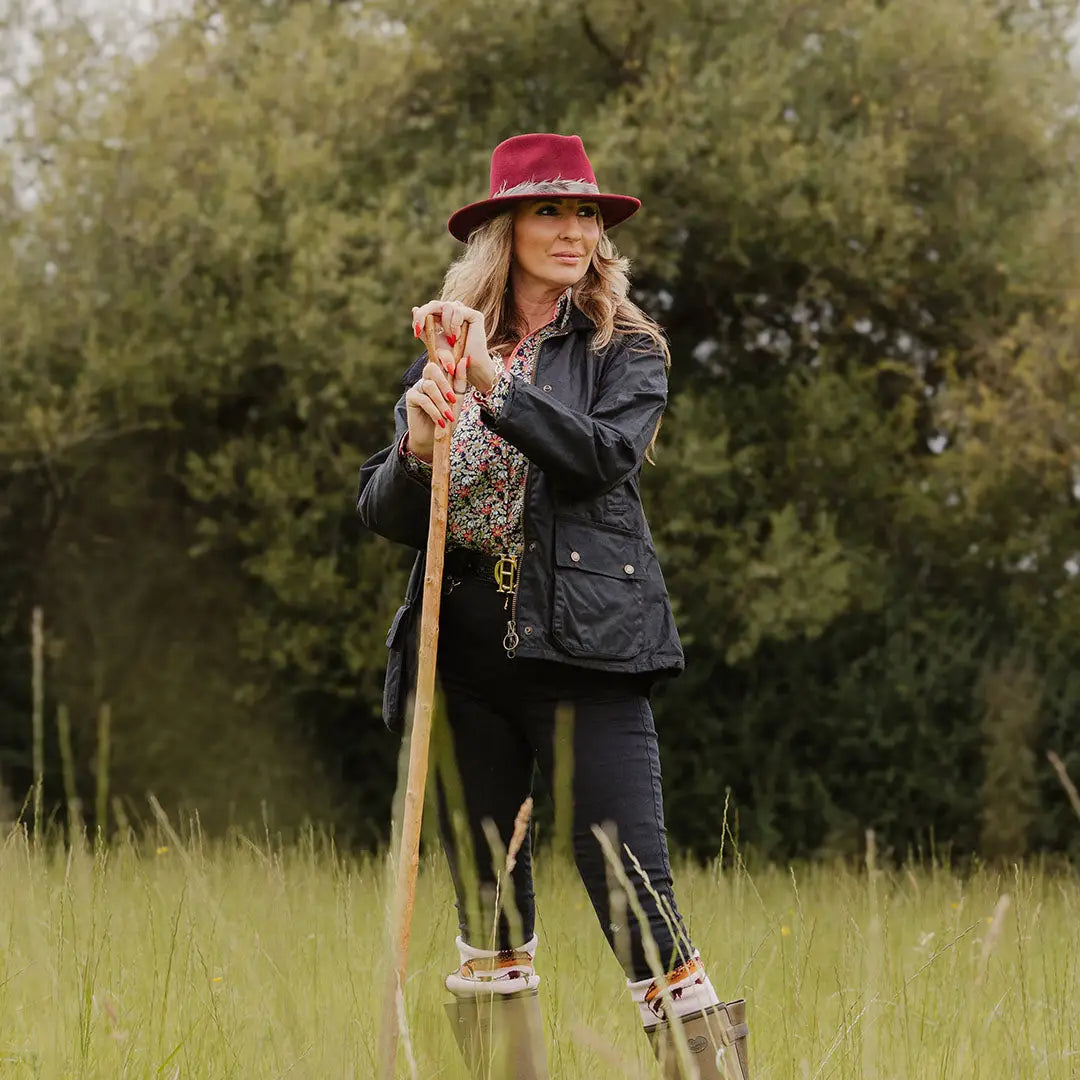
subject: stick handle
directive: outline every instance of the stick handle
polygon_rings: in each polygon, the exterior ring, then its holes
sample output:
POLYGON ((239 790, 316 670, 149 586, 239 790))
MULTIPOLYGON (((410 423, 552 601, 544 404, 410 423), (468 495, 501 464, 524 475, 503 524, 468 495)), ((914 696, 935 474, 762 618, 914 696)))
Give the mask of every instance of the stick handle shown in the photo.
MULTIPOLYGON (((435 429, 429 527, 426 552, 416 691, 399 853, 391 915, 392 966, 383 1002, 380 1055, 382 1080, 392 1079, 397 1055, 399 993, 403 1000, 419 855, 420 834, 427 775, 435 679, 448 506, 451 427, 435 429)), ((434 315, 426 317, 423 334, 430 362, 437 363, 434 315)), ((455 365, 464 353, 467 334, 464 328, 454 347, 455 365)))

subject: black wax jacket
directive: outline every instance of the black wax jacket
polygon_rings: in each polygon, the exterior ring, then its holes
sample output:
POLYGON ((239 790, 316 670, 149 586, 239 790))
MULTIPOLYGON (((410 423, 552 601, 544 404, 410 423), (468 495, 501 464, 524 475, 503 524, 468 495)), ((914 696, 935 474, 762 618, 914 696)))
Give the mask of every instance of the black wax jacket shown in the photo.
MULTIPOLYGON (((524 551, 520 566, 517 609, 518 657, 554 660, 606 671, 671 674, 683 669, 684 659, 669 599, 639 495, 639 477, 644 456, 666 404, 667 378, 663 357, 647 337, 617 337, 602 352, 591 348, 594 325, 575 305, 563 330, 543 341, 530 384, 516 378, 498 417, 484 419, 491 429, 522 452, 529 461, 523 521, 524 551)), ((430 507, 430 487, 408 475, 397 449, 407 425, 404 394, 397 404, 395 441, 368 460, 361 468, 357 511, 365 526, 384 537, 419 549, 404 601, 394 619, 386 642, 390 651, 383 705, 386 724, 397 727, 415 672, 414 658, 430 507)), ((424 361, 421 357, 402 380, 408 387, 420 377, 424 361)))

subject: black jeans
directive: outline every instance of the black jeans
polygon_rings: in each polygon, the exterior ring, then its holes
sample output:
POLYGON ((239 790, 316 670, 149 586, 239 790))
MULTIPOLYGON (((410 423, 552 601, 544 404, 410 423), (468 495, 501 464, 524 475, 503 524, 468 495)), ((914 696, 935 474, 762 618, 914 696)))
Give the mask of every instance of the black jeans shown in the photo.
MULTIPOLYGON (((560 727, 565 741, 572 744, 572 843, 575 862, 606 936, 632 980, 652 976, 644 956, 640 923, 627 903, 615 927, 609 899, 610 868, 591 826, 614 825, 620 859, 646 915, 666 971, 693 951, 674 900, 663 813, 660 762, 646 679, 641 677, 591 671, 560 663, 507 657, 502 644, 508 613, 494 583, 467 576, 445 579, 439 635, 439 678, 445 696, 449 736, 436 752, 440 830, 455 887, 462 936, 475 947, 490 947, 493 916, 490 901, 497 874, 484 820, 492 821, 503 845, 508 845, 519 808, 532 791, 535 765, 551 785, 556 752, 556 712, 561 703, 570 707, 572 738, 560 727), (479 910, 483 926, 469 925, 469 880, 489 902, 472 906, 474 921, 479 910), (453 828, 451 809, 463 796, 465 830, 453 828), (662 899, 659 906, 622 846, 626 844, 648 877, 650 888, 662 899), (444 767, 450 749, 461 784, 444 767)), ((512 874, 514 903, 521 923, 512 927, 504 909, 499 918, 498 948, 518 947, 534 933, 535 913, 531 860, 531 836, 526 837, 512 874)))

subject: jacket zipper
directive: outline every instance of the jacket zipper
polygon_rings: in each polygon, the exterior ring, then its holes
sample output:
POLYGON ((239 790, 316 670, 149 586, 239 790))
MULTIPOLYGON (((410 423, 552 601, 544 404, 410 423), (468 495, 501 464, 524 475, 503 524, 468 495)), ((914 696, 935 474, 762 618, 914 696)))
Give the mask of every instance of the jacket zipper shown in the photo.
POLYGON ((511 599, 511 610, 503 645, 509 659, 515 659, 516 649, 520 642, 516 627, 518 596, 521 573, 525 550, 525 537, 524 524, 528 493, 529 467, 526 460, 526 470, 523 497, 522 524, 522 554, 518 561, 517 569, 513 592, 511 599))
MULTIPOLYGON (((510 618, 507 625, 507 632, 504 638, 503 645, 509 659, 515 658, 517 646, 521 643, 516 627, 518 595, 522 566, 526 549, 525 523, 529 489, 530 465, 526 457, 522 515, 522 554, 518 561, 517 576, 512 594, 510 618)), ((542 343, 537 355, 530 378, 530 384, 535 386, 544 345, 549 341, 566 335, 569 331, 564 330, 552 335, 542 343)))

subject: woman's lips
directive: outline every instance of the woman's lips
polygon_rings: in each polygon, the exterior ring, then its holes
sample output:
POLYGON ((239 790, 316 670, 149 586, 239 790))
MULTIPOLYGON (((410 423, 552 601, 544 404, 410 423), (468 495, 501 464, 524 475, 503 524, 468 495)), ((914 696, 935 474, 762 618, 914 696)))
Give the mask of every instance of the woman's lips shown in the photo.
POLYGON ((580 255, 564 253, 553 254, 552 257, 561 262, 567 263, 568 264, 575 263, 580 260, 581 256, 580 255))

